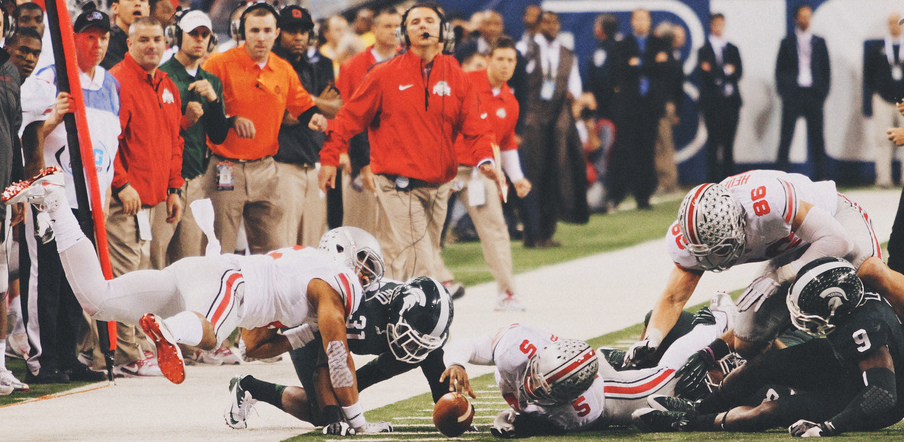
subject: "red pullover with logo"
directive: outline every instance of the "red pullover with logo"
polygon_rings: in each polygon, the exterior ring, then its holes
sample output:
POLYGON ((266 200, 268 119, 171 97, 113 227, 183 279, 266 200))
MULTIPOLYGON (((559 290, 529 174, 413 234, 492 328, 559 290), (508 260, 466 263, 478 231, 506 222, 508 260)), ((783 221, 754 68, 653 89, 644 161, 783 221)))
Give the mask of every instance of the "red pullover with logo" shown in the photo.
POLYGON ((435 56, 428 74, 421 58, 409 52, 405 52, 388 61, 375 65, 355 92, 344 104, 334 120, 330 121, 326 140, 321 152, 321 161, 323 165, 337 166, 339 154, 347 151, 349 138, 367 129, 371 146, 371 167, 374 174, 400 175, 434 184, 444 183, 452 180, 457 172, 458 161, 453 142, 460 135, 472 143, 472 157, 482 161, 492 159, 492 137, 486 116, 481 110, 478 98, 466 75, 452 56, 442 54, 435 56))

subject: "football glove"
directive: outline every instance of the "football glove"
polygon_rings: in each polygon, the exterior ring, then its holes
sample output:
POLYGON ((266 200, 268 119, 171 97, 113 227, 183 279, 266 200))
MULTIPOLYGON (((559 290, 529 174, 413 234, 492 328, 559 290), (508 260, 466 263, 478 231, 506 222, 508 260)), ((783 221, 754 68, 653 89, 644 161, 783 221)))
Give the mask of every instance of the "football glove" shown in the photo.
POLYGON ((818 423, 802 419, 796 422, 789 427, 789 433, 795 437, 827 437, 833 435, 832 428, 825 423, 818 423))
POLYGON ((658 344, 648 339, 644 339, 635 343, 627 351, 621 368, 628 368, 643 363, 652 357, 658 351, 658 344))
POLYGON ((509 409, 500 412, 494 420, 491 429, 493 436, 501 438, 515 438, 516 436, 514 422, 517 415, 514 410, 509 409))
POLYGON ((349 426, 348 422, 342 421, 334 422, 324 427, 323 431, 323 435, 344 436, 355 435, 356 433, 355 429, 349 426))
POLYGON ((720 339, 716 339, 713 343, 694 353, 676 374, 677 381, 675 387, 675 396, 682 398, 693 400, 697 400, 711 393, 706 383, 706 378, 708 371, 716 367, 718 361, 730 353, 730 350, 725 342, 720 339))
POLYGON ((738 308, 741 313, 753 307, 754 312, 758 311, 762 304, 777 291, 780 285, 774 279, 769 276, 761 276, 751 283, 738 299, 738 308))

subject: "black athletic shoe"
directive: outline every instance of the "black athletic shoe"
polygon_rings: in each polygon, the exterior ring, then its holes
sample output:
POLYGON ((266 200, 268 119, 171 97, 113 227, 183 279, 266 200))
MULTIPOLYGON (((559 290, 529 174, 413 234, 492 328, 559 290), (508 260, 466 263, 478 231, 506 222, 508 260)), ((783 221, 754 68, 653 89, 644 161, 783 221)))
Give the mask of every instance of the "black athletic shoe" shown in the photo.
POLYGON ((660 411, 673 411, 687 413, 696 413, 696 403, 688 400, 670 396, 662 395, 655 395, 647 397, 648 406, 660 411))
POLYGON ((687 413, 671 411, 661 411, 650 408, 642 408, 632 412, 632 421, 641 431, 648 432, 673 432, 685 430, 689 421, 687 413))
POLYGON ((70 379, 66 373, 56 369, 44 369, 39 370, 38 375, 34 375, 29 371, 26 372, 26 383, 31 384, 66 384, 70 383, 70 379))
POLYGON ((71 381, 92 382, 102 382, 107 380, 108 378, 105 372, 91 370, 81 363, 76 363, 71 369, 66 371, 66 373, 71 381))

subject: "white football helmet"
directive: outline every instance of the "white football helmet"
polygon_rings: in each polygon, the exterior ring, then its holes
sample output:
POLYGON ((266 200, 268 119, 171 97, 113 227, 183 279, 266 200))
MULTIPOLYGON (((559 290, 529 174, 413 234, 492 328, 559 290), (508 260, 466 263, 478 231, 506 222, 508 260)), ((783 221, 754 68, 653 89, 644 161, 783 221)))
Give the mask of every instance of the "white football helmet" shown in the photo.
POLYGON ((746 241, 745 229, 746 221, 744 209, 724 185, 712 183, 706 183, 693 188, 684 198, 678 212, 678 222, 681 233, 685 240, 688 250, 706 270, 717 271, 725 270, 733 266, 743 253, 746 241))
POLYGON ((848 262, 842 259, 833 257, 824 257, 809 263, 802 268, 789 290, 786 300, 793 325, 800 330, 817 337, 824 337, 835 329, 837 319, 846 315, 860 304, 864 298, 864 287, 857 274, 857 270, 848 262))
POLYGON ((378 287, 378 283, 384 273, 384 263, 380 245, 376 238, 364 230, 356 227, 343 226, 331 230, 323 235, 318 248, 328 253, 338 263, 353 270, 361 280, 363 288, 368 291, 372 288, 378 287))
POLYGON ((522 395, 528 402, 543 405, 555 405, 571 402, 591 386, 599 370, 599 362, 595 352, 585 341, 570 339, 559 339, 536 353, 529 359, 520 388, 522 395))

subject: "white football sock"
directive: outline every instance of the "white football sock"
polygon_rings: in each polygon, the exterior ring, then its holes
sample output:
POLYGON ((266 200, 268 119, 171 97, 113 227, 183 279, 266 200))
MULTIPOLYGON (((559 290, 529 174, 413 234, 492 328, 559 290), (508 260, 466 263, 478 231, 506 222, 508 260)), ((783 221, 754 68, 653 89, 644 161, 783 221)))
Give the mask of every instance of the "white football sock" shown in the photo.
MULTIPOLYGON (((82 231, 76 218, 71 208, 67 205, 61 205, 60 207, 48 212, 51 218, 58 252, 62 252, 75 245, 78 241, 87 239, 82 231)), ((93 259, 97 260, 96 255, 93 259)))
POLYGON ((178 343, 193 346, 198 346, 201 342, 203 338, 203 328, 201 320, 194 312, 189 311, 185 311, 163 320, 164 323, 176 341, 178 343))

